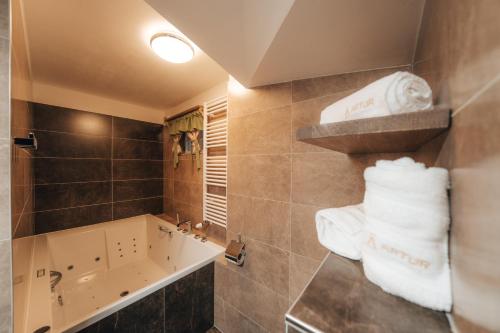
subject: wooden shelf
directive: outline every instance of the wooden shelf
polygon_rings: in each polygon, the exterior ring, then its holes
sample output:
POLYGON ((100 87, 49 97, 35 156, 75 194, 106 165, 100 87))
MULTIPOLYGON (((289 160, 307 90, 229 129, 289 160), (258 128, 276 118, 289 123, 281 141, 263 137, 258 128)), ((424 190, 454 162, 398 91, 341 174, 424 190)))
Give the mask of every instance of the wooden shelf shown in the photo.
POLYGON ((349 154, 364 153, 405 152, 415 151, 424 144, 448 129, 450 125, 450 109, 436 108, 434 110, 406 113, 388 116, 353 120, 301 128, 297 130, 296 136, 297 140, 325 148, 349 154))

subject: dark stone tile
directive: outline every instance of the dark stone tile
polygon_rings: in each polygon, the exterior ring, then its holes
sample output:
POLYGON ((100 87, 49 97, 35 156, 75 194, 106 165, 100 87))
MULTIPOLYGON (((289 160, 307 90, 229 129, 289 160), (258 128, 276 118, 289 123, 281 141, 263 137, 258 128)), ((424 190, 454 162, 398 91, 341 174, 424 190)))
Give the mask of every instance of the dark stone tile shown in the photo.
POLYGON ((193 307, 198 305, 193 304, 193 300, 195 291, 193 287, 196 279, 195 276, 196 273, 191 273, 185 277, 165 287, 165 311, 166 315, 165 320, 165 333, 189 333, 193 332, 191 326, 191 320, 193 316, 193 307))
POLYGON ((118 219, 130 217, 145 214, 151 214, 155 215, 163 213, 163 197, 157 197, 155 198, 141 199, 128 201, 116 202, 113 203, 113 215, 114 219, 118 219))
POLYGON ((106 136, 110 136, 111 130, 111 116, 110 116, 83 111, 37 103, 33 103, 34 117, 34 129, 82 134, 106 136))
POLYGON ((77 182, 96 181, 111 180, 111 161, 108 159, 74 159, 52 158, 34 158, 34 180, 35 184, 57 183, 77 182))
POLYGON ((163 178, 163 161, 143 160, 113 160, 113 179, 118 180, 136 179, 140 179, 163 178))
POLYGON ((119 201, 128 200, 144 198, 162 196, 163 194, 163 179, 156 179, 154 180, 136 180, 114 181, 113 184, 113 201, 119 201))
POLYGON ((38 149, 33 153, 37 157, 60 157, 83 158, 111 158, 111 138, 102 136, 84 135, 64 133, 43 131, 34 131, 38 142, 38 149))
POLYGON ((195 276, 195 287, 194 302, 195 306, 193 310, 192 323, 192 330, 195 332, 205 332, 214 325, 214 264, 212 263, 205 266, 196 271, 195 276))
POLYGON ((113 117, 113 137, 118 138, 123 138, 138 139, 147 140, 162 141, 162 137, 163 127, 161 124, 157 124, 134 120, 125 118, 113 117))
POLYGON ((34 213, 35 234, 50 232, 94 224, 112 220, 112 204, 104 204, 102 205, 97 205, 74 208, 56 210, 34 213))
POLYGON ((78 332, 79 333, 164 333, 164 288, 116 312, 94 324, 78 332))
POLYGON ((79 183, 53 184, 35 185, 34 189, 35 197, 35 211, 49 210, 53 209, 73 207, 86 205, 107 203, 111 202, 111 182, 92 182, 88 183, 79 183))
POLYGON ((152 141, 136 140, 116 138, 113 141, 113 159, 136 159, 159 160, 163 160, 163 143, 159 142, 152 141))

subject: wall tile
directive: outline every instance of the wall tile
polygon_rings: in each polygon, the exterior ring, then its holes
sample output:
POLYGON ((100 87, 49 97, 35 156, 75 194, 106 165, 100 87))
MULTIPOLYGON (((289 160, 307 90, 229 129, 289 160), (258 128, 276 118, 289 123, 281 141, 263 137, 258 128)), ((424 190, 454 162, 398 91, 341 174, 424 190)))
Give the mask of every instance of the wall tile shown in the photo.
POLYGON ((144 198, 162 196, 163 194, 163 180, 153 179, 155 180, 137 180, 115 181, 113 183, 113 201, 120 201, 144 198))
POLYGON ((247 256, 244 265, 241 267, 231 265, 229 267, 243 275, 247 278, 262 284, 283 297, 288 297, 289 287, 289 253, 279 249, 248 238, 243 238, 246 243, 247 256))
POLYGON ((163 160, 163 143, 154 141, 136 140, 115 138, 113 140, 113 158, 118 159, 138 159, 159 160, 163 160))
POLYGON ((290 143, 291 137, 290 133, 291 119, 291 110, 290 105, 278 108, 255 113, 243 117, 229 118, 229 141, 231 144, 231 154, 281 154, 290 152, 290 143))
POLYGON ((66 133, 43 131, 36 131, 34 132, 38 142, 38 149, 34 152, 34 156, 39 157, 60 157, 83 158, 109 158, 111 150, 111 138, 102 136, 84 135, 66 133))
POLYGON ((286 203, 255 198, 251 199, 245 197, 244 200, 250 200, 250 209, 246 214, 244 222, 243 233, 245 236, 276 247, 286 251, 290 250, 290 205, 286 203))
POLYGON ((10 165, 9 167, 10 159, 10 139, 0 139, 0 213, 3 215, 0 219, 0 240, 10 239, 11 235, 11 229, 10 212, 11 208, 10 195, 10 165))
POLYGON ((283 332, 284 328, 284 315, 288 307, 288 299, 281 296, 264 286, 250 279, 235 271, 225 268, 221 264, 216 270, 216 295, 217 293, 217 285, 232 286, 231 288, 227 288, 223 294, 224 303, 232 306, 249 318, 256 322, 270 332, 283 332))
POLYGON ((352 157, 345 154, 337 153, 300 154, 293 155, 292 170, 292 186, 293 190, 292 197, 292 202, 329 207, 339 207, 347 205, 356 204, 362 201, 364 193, 364 187, 363 172, 366 166, 371 162, 366 156, 352 157))
POLYGON ((39 211, 72 207, 87 205, 107 203, 111 203, 111 182, 103 182, 76 183, 56 184, 50 184, 38 185, 34 186, 35 204, 34 210, 39 211))
POLYGON ((284 83, 266 86, 248 90, 241 94, 230 94, 228 97, 228 106, 230 109, 229 117, 235 117, 240 116, 258 111, 275 108, 291 104, 291 84, 289 81, 288 83, 284 83))
POLYGON ((321 245, 318 240, 317 235, 315 221, 315 214, 321 207, 296 204, 292 204, 291 227, 291 250, 292 252, 300 255, 318 260, 321 260, 326 254, 329 251, 321 245))
POLYGON ((290 176, 291 160, 288 155, 263 155, 233 156, 230 155, 228 159, 228 170, 237 170, 237 172, 229 172, 228 177, 228 188, 230 193, 264 198, 273 200, 288 201, 290 197, 290 176))
POLYGON ((37 234, 77 227, 89 225, 112 220, 112 204, 101 204, 103 205, 83 206, 85 207, 72 208, 48 211, 34 213, 35 219, 35 233, 37 234))
POLYGON ((3 87, 0 90, 0 138, 8 138, 10 130, 10 115, 9 108, 10 100, 9 87, 10 83, 9 72, 9 56, 7 56, 10 52, 9 44, 9 40, 4 38, 0 38, 0 55, 2 55, 0 58, 0 87, 3 87))
POLYGON ((11 291, 12 287, 11 274, 12 267, 11 266, 11 240, 0 240, 0 311, 0 332, 11 332, 12 326, 11 309, 11 291))
POLYGON ((110 136, 111 130, 111 116, 82 111, 60 107, 36 103, 33 103, 32 106, 34 110, 34 129, 43 130, 81 134, 104 136, 110 136))
POLYGON ((500 83, 497 83, 453 118, 453 126, 442 153, 450 156, 443 161, 450 167, 451 183, 451 208, 452 222, 450 248, 454 304, 454 314, 493 331, 500 331, 500 324, 494 315, 500 306, 500 283, 497 278, 500 274, 500 270, 495 263, 500 254, 500 248, 496 240, 500 237, 500 224, 496 218, 499 214, 497 200, 500 194, 500 179, 498 172, 500 165, 500 138, 498 134, 500 123, 500 83))
POLYGON ((143 160, 113 160, 113 179, 116 180, 139 179, 163 178, 163 161, 143 160))
POLYGON ((154 198, 140 199, 128 201, 113 202, 113 219, 119 219, 138 215, 147 214, 149 213, 155 215, 163 213, 163 197, 158 197, 154 198))
POLYGON ((295 135, 298 128, 310 126, 319 124, 321 116, 321 111, 326 107, 353 92, 355 90, 346 90, 346 91, 335 93, 329 95, 306 100, 292 104, 292 152, 332 152, 330 150, 309 144, 297 141, 295 135))
POLYGON ((117 117, 113 117, 113 137, 118 138, 126 138, 133 139, 150 140, 163 142, 162 141, 163 126, 160 124, 156 124, 145 122, 129 119, 117 117))
POLYGON ((375 70, 344 74, 327 76, 301 80, 292 81, 292 102, 294 103, 305 100, 342 92, 361 88, 376 80, 399 70, 404 71, 410 71, 410 66, 400 66, 402 67, 375 70))
POLYGON ((264 328, 255 322, 245 316, 235 308, 229 304, 225 304, 223 309, 226 320, 224 321, 225 325, 220 329, 225 333, 262 333, 267 332, 264 328))
POLYGON ((109 159, 74 159, 52 158, 36 158, 34 161, 34 175, 36 184, 57 183, 79 182, 96 181, 103 181, 111 179, 111 164, 109 159))
POLYGON ((190 183, 181 181, 174 181, 174 197, 175 201, 179 201, 189 205, 190 203, 190 183))
POLYGON ((290 292, 289 296, 291 302, 295 301, 312 277, 320 265, 321 261, 293 253, 290 256, 290 292))

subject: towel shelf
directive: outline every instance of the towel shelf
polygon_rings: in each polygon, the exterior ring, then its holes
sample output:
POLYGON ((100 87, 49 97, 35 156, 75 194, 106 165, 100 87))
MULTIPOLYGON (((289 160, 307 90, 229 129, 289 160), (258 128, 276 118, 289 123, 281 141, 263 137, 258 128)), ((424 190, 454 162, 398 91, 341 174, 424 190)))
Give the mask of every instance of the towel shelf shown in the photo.
POLYGON ((298 141, 349 154, 371 153, 407 152, 414 151, 449 128, 451 117, 449 108, 436 108, 433 110, 399 114, 381 117, 351 120, 347 121, 301 128, 297 130, 296 137, 298 141))

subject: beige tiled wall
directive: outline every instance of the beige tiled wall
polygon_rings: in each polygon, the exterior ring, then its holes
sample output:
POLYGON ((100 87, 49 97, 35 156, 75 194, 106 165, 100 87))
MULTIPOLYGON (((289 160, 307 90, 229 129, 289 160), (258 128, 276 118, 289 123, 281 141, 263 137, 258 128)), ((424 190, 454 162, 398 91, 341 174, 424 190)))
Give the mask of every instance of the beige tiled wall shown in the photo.
POLYGON ((10 195, 10 88, 10 45, 9 0, 0 0, 0 332, 11 332, 11 288, 11 218, 10 195))
POLYGON ((453 109, 452 130, 439 140, 445 141, 436 164, 450 169, 452 183, 451 196, 451 210, 452 220, 450 250, 454 304, 454 318, 461 332, 500 332, 500 320, 498 316, 500 307, 500 267, 497 262, 500 255, 500 207, 497 202, 500 194, 500 22, 497 17, 500 12, 500 2, 493 0, 468 0, 464 1, 442 0, 426 1, 422 28, 415 61, 414 71, 428 80, 436 94, 436 102, 450 105, 453 109))
MULTIPOLYGON (((229 101, 229 165, 228 240, 241 233, 247 244, 248 259, 243 267, 236 267, 219 261, 216 266, 216 325, 226 333, 263 331, 282 332, 284 328, 284 313, 299 294, 314 272, 327 252, 317 241, 314 218, 317 209, 360 203, 364 192, 363 170, 380 158, 397 158, 402 154, 378 154, 350 156, 295 141, 296 128, 318 123, 321 111, 325 106, 376 79, 400 69, 409 70, 408 66, 396 69, 379 70, 296 81, 249 90, 239 95, 230 92, 229 101)), ((416 153, 410 155, 428 164, 432 164, 435 156, 435 148, 420 154, 416 153)))

